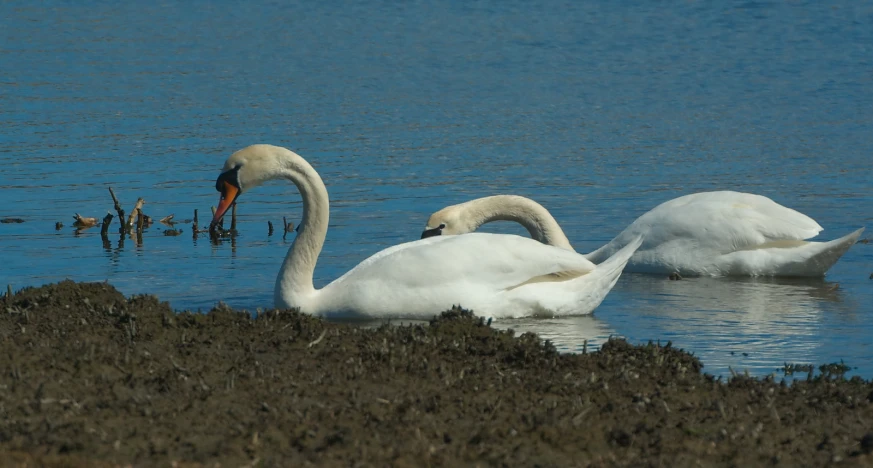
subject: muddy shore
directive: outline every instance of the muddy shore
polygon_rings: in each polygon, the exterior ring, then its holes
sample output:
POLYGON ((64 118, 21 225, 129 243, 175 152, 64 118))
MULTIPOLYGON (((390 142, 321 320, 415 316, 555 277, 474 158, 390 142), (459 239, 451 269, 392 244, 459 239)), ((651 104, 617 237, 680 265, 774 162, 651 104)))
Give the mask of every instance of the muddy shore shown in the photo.
POLYGON ((0 300, 0 414, 0 457, 6 465, 85 466, 150 465, 221 466, 808 466, 873 465, 873 383, 826 374, 788 386, 779 381, 738 376, 725 382, 706 375, 696 357, 666 345, 633 346, 615 339, 596 352, 578 355, 560 354, 534 336, 500 331, 461 311, 451 311, 427 325, 364 328, 327 322, 289 311, 265 311, 257 317, 220 307, 205 314, 177 313, 151 295, 126 298, 109 284, 67 282, 27 289, 0 300))

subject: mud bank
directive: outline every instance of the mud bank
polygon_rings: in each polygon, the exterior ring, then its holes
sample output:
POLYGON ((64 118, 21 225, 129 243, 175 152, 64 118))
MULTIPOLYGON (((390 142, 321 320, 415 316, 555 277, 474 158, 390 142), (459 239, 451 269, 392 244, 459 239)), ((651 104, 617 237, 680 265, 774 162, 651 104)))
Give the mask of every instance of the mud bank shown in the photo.
POLYGON ((531 334, 517 337, 491 328, 468 314, 454 310, 424 326, 385 326, 374 329, 331 323, 288 311, 268 311, 255 318, 242 312, 219 308, 204 314, 177 313, 150 295, 126 298, 109 284, 65 282, 18 292, 8 302, 0 298, 0 458, 11 464, 62 466, 167 465, 172 462, 227 466, 298 466, 313 465, 396 466, 692 466, 771 465, 788 466, 863 465, 873 463, 873 385, 865 380, 822 377, 788 386, 771 380, 740 377, 722 383, 701 372, 701 363, 691 355, 667 346, 635 346, 612 340, 599 351, 583 355, 560 354, 531 334))

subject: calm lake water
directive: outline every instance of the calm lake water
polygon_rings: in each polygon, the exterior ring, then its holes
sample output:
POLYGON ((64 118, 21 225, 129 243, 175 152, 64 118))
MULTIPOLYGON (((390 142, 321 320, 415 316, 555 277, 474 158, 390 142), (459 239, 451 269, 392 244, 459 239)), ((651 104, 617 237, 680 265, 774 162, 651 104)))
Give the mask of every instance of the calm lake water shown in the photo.
MULTIPOLYGON (((692 192, 725 189, 754 192, 810 215, 825 228, 821 239, 832 239, 873 222, 873 3, 868 1, 712 2, 545 1, 357 2, 85 2, 3 2, 0 6, 0 217, 24 217, 23 224, 0 224, 1 282, 17 288, 62 280, 109 281, 127 294, 154 293, 177 309, 208 309, 220 300, 245 309, 271 306, 274 278, 294 234, 281 238, 281 217, 300 222, 301 200, 290 184, 271 184, 240 199, 238 238, 213 246, 205 236, 194 240, 188 223, 179 237, 165 236, 161 224, 147 229, 141 240, 120 238, 115 224, 105 246, 97 228, 78 232, 71 227, 73 213, 101 217, 113 206, 106 187, 112 186, 129 212, 139 196, 148 215, 188 220, 198 208, 203 224, 217 199, 213 181, 229 153, 256 142, 290 147, 311 161, 326 182, 332 199, 331 226, 315 277, 321 286, 384 247, 418 238, 429 214, 443 206, 486 195, 515 192, 547 205, 579 251, 593 251, 659 202, 692 192), (268 237, 267 220, 280 227, 268 237)), ((858 244, 821 280, 688 279, 677 282, 654 276, 625 274, 593 316, 500 322, 499 326, 537 332, 567 351, 595 348, 612 334, 634 341, 669 340, 701 357, 709 373, 729 376, 729 367, 761 376, 788 362, 820 364, 844 360, 856 375, 873 376, 873 244, 858 244)), ((519 227, 501 223, 487 230, 523 234, 519 227)))

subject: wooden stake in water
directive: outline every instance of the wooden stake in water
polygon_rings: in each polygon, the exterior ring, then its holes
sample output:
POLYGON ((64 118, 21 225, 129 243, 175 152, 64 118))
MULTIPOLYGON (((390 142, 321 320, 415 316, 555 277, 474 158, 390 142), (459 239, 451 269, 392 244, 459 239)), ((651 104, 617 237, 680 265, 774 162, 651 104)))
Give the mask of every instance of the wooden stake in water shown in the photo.
POLYGON ((119 219, 122 226, 122 232, 124 227, 123 222, 125 218, 125 212, 122 207, 117 198, 112 188, 108 187, 109 191, 114 203, 114 207, 118 214, 119 219))
POLYGON ((128 227, 132 226, 136 223, 140 223, 139 218, 141 213, 141 209, 144 204, 144 200, 141 196, 137 201, 134 208, 130 214, 127 223, 128 227))
POLYGON ((237 218, 236 213, 236 204, 235 202, 232 206, 232 217, 230 230, 232 231, 236 231, 237 218))
POLYGON ((272 235, 274 231, 273 225, 271 221, 268 221, 268 236, 272 236, 272 235))
POLYGON ((144 218, 145 217, 141 210, 137 209, 134 210, 137 212, 136 227, 136 231, 138 235, 141 235, 143 230, 144 218))
POLYGON ((101 229, 101 236, 106 236, 108 231, 109 226, 111 222, 114 217, 111 213, 107 213, 107 214, 103 219, 103 223, 101 229))

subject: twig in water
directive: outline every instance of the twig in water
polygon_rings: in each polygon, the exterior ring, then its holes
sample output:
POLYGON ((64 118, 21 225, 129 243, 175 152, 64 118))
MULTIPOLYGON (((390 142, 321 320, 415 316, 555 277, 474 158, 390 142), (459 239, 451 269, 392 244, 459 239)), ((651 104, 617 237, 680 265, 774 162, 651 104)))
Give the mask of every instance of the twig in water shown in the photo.
POLYGON ((137 213, 136 224, 136 231, 138 235, 141 235, 143 230, 144 220, 145 216, 140 209, 134 209, 137 213))
POLYGON ((139 213, 141 213, 141 209, 145 202, 141 196, 137 201, 134 208, 131 212, 129 218, 128 216, 127 225, 128 227, 132 227, 138 220, 139 213))
POLYGON ((273 225, 271 221, 268 221, 268 236, 272 236, 272 235, 274 231, 273 225))
POLYGON ((231 225, 230 230, 232 231, 236 231, 237 216, 236 215, 236 204, 235 202, 232 206, 231 225))
POLYGON ((111 213, 108 212, 106 216, 103 219, 103 223, 101 227, 101 236, 106 236, 108 231, 109 226, 111 222, 114 217, 111 213))
POLYGON ((166 225, 171 226, 174 224, 172 220, 174 218, 174 214, 171 214, 159 220, 159 222, 166 225))
MULTIPOLYGON (((223 230, 223 223, 224 217, 222 217, 222 219, 218 222, 217 227, 222 230, 223 230)), ((211 208, 213 218, 215 217, 216 209, 213 205, 211 208)), ((210 222, 210 231, 214 230, 213 229, 213 226, 210 222)))
POLYGON ((125 218, 125 212, 122 207, 117 198, 113 190, 110 185, 108 188, 111 196, 113 200, 115 209, 118 214, 119 220, 122 224, 121 233, 124 230, 123 221, 125 218))
POLYGON ((96 217, 83 217, 76 212, 74 218, 75 219, 74 226, 81 228, 92 227, 96 225, 98 221, 96 217))
POLYGON ((286 234, 294 230, 294 227, 293 222, 288 222, 284 216, 283 217, 283 226, 284 224, 283 233, 283 239, 285 239, 286 234))

